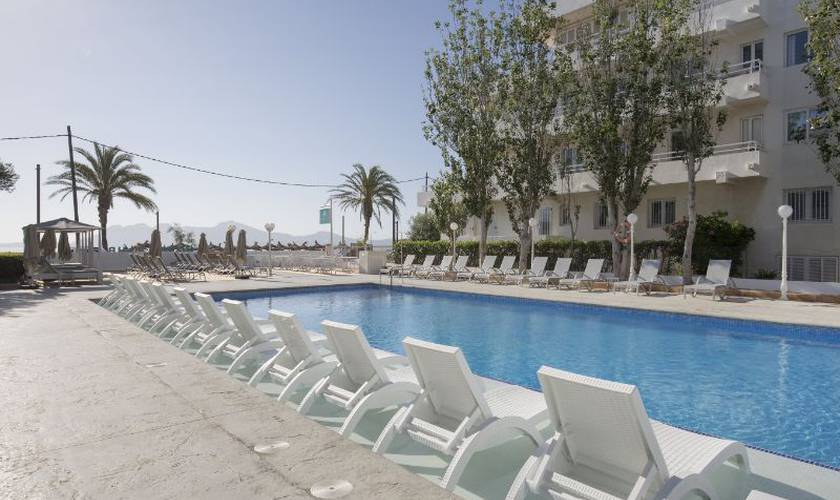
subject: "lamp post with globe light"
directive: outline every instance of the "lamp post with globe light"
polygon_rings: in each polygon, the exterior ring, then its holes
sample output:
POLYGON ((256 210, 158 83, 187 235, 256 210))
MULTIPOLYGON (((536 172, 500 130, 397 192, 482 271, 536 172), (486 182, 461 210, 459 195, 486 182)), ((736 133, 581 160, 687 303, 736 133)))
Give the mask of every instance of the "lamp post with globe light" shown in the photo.
POLYGON ((630 265, 629 280, 631 281, 635 280, 636 276, 635 267, 634 244, 634 229, 635 225, 638 221, 638 216, 634 213, 629 213, 626 218, 627 221, 630 225, 630 265))
POLYGON ((533 217, 528 220, 528 224, 530 228, 531 243, 530 256, 531 265, 530 268, 533 268, 533 263, 535 248, 535 230, 537 223, 537 219, 533 217))
POLYGON ((271 222, 267 222, 264 226, 268 234, 268 274, 270 278, 272 275, 272 270, 273 264, 272 259, 271 246, 272 242, 271 235, 272 232, 275 228, 275 224, 271 222))
POLYGON ((780 300, 788 300, 787 267, 787 225, 789 217, 793 214, 793 208, 788 205, 783 205, 777 208, 778 215, 782 218, 782 250, 781 273, 780 296, 780 300))

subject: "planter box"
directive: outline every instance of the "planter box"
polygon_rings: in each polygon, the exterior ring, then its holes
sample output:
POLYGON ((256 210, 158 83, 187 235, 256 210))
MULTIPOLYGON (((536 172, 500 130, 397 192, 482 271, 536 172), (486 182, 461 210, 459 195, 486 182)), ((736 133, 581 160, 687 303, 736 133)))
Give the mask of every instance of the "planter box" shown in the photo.
POLYGON ((380 270, 386 265, 387 252, 373 250, 375 251, 361 251, 359 254, 359 274, 379 274, 380 270))

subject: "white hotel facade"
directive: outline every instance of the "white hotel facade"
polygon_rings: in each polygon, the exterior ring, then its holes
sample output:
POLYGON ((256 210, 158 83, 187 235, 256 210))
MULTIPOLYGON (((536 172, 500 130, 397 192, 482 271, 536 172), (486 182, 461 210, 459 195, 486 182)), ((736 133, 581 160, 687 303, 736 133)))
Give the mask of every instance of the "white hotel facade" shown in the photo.
MULTIPOLYGON (((717 59, 728 63, 729 72, 723 105, 727 107, 728 120, 719 135, 713 156, 706 159, 698 176, 697 205, 700 215, 723 209, 730 217, 755 229, 756 237, 747 250, 745 276, 751 276, 761 269, 779 271, 781 262, 781 222, 776 212, 777 206, 787 203, 795 209, 789 225, 789 276, 791 280, 822 281, 840 281, 840 195, 837 183, 820 162, 814 146, 794 141, 796 134, 808 133, 805 121, 819 100, 808 91, 809 78, 802 72, 806 58, 807 29, 796 9, 798 2, 790 0, 713 0, 712 23, 720 41, 717 59)), ((637 241, 666 239, 664 226, 685 217, 687 208, 687 188, 685 168, 674 152, 678 147, 679 131, 671 131, 655 155, 652 182, 645 199, 636 211, 640 221, 636 224, 637 241)), ((576 237, 583 240, 604 240, 612 237, 612 231, 606 227, 606 209, 600 203, 597 184, 588 172, 580 171, 572 176, 572 191, 580 208, 579 226, 576 237)), ((568 237, 570 233, 558 196, 544 200, 537 214, 537 238, 568 237)), ((557 16, 564 16, 570 28, 590 17, 591 0, 558 0, 557 16)), ((515 239, 504 204, 499 200, 494 203, 494 215, 489 227, 489 239, 515 239)), ((466 229, 465 238, 478 238, 478 220, 470 220, 466 229)), ((574 161, 574 151, 566 151, 565 156, 574 161)), ((555 192, 564 192, 558 181, 555 192)), ((561 42, 567 34, 559 34, 561 42)))

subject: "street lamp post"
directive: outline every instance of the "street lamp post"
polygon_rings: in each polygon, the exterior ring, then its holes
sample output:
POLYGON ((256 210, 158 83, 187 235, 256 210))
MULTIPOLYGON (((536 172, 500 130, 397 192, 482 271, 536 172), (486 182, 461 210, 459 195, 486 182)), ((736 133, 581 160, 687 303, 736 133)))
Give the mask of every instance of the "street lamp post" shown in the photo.
POLYGON ((275 224, 271 222, 267 222, 264 226, 268 234, 268 274, 270 278, 272 275, 272 270, 273 264, 272 259, 271 246, 272 242, 271 235, 272 232, 275 228, 275 224))
POLYGON ((535 248, 535 228, 537 224, 537 219, 533 217, 528 220, 528 224, 530 228, 531 243, 530 256, 531 265, 528 267, 533 268, 533 263, 535 248))
POLYGON ((451 270, 454 263, 455 255, 455 248, 456 232, 458 231, 459 227, 458 223, 452 221, 449 226, 452 233, 451 239, 452 241, 452 261, 450 264, 450 268, 451 270))
POLYGON ((792 215, 793 211, 792 207, 788 205, 782 205, 777 210, 778 215, 782 218, 782 250, 781 273, 780 296, 780 300, 788 300, 787 267, 787 228, 788 218, 792 215))
POLYGON ((634 227, 638 220, 638 216, 634 213, 629 213, 626 218, 627 221, 630 225, 630 265, 629 280, 631 281, 635 280, 636 275, 635 268, 634 243, 634 227))

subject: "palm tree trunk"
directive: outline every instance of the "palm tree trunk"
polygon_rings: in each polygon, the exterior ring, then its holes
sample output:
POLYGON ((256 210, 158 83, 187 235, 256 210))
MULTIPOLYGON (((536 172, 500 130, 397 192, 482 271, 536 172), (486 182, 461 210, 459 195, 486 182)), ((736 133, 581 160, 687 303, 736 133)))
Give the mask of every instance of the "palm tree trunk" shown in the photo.
POLYGON ((107 239, 107 223, 108 211, 107 207, 100 206, 98 210, 99 214, 101 241, 101 247, 107 250, 108 246, 107 239))
POLYGON ((366 250, 368 246, 369 231, 370 223, 370 217, 366 217, 364 220, 364 232, 363 241, 365 248, 366 250))
POLYGON ((683 280, 684 284, 691 284, 693 281, 693 269, 692 262, 693 244, 696 231, 697 220, 696 213, 696 180, 695 159, 692 155, 688 155, 686 159, 688 187, 688 197, 687 210, 688 222, 686 230, 682 260, 683 274, 683 280))

